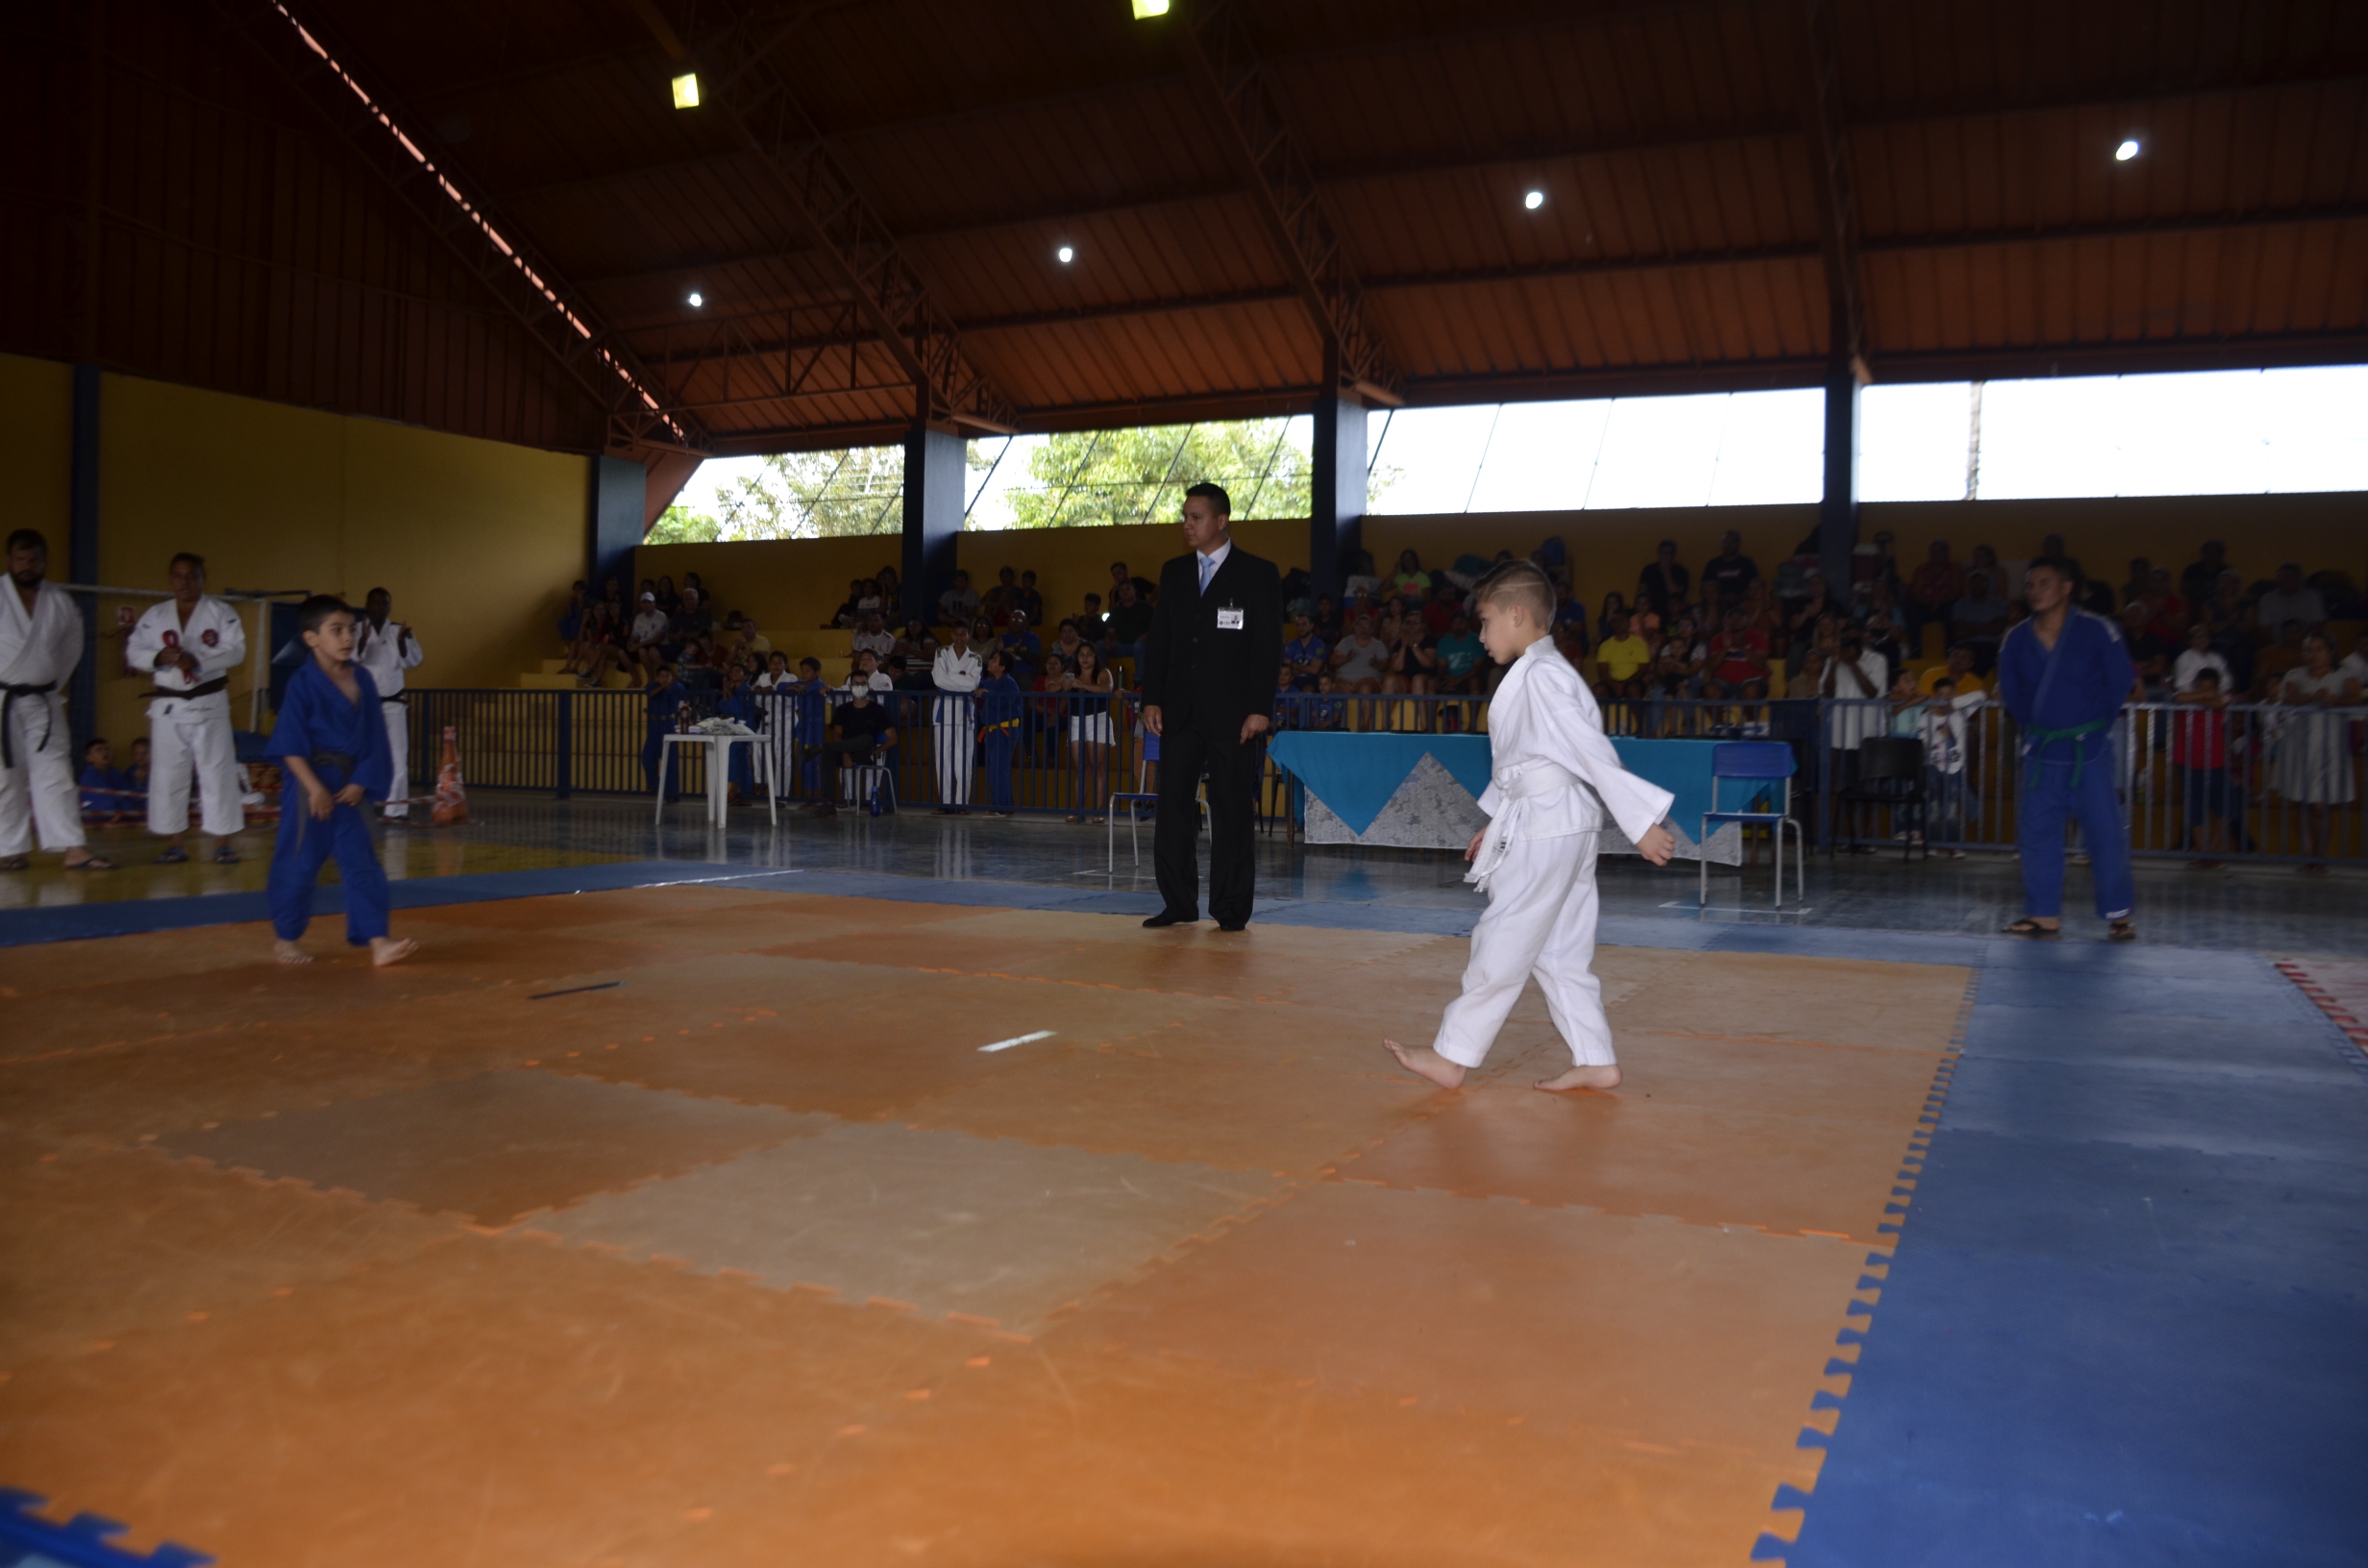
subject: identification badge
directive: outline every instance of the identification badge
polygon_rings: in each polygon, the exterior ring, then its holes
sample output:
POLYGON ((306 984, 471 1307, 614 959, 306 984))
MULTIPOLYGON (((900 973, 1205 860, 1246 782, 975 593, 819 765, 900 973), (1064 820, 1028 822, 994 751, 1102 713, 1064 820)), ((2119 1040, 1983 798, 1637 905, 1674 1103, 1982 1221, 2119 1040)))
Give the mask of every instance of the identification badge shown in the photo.
POLYGON ((1221 606, 1217 613, 1217 621, 1218 630, 1240 630, 1245 628, 1246 615, 1242 608, 1235 606, 1221 606))

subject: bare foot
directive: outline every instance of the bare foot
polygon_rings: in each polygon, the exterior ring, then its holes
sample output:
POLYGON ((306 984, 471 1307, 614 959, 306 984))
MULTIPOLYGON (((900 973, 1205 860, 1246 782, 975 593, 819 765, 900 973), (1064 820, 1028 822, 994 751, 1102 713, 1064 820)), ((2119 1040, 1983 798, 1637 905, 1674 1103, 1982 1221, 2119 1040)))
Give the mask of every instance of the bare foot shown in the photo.
POLYGON ((310 955, 302 950, 294 941, 277 940, 273 946, 274 956, 279 963, 285 965, 295 965, 308 964, 313 961, 310 955))
POLYGON ((1617 1089, 1622 1081, 1622 1073, 1617 1066, 1574 1066, 1556 1077, 1536 1081, 1534 1088, 1554 1093, 1585 1089, 1606 1091, 1617 1089))
POLYGON ((373 966, 384 967, 399 963, 411 956, 417 951, 417 943, 410 939, 396 939, 389 937, 373 938, 370 944, 373 966))
POLYGON ((1403 1067, 1443 1089, 1454 1090, 1461 1088, 1468 1070, 1462 1066, 1447 1060, 1429 1047, 1407 1047, 1386 1038, 1383 1043, 1403 1067))

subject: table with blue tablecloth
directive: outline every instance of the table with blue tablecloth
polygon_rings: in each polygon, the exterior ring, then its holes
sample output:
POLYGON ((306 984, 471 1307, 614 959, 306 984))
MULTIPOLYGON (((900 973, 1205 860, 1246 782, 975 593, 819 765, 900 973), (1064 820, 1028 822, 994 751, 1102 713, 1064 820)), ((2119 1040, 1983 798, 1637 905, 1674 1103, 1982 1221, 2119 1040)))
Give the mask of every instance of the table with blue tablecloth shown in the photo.
MULTIPOLYGON (((1303 787, 1305 834, 1310 843, 1463 849, 1487 820, 1477 804, 1491 778, 1490 740, 1484 735, 1427 735, 1369 732, 1285 731, 1271 738, 1270 757, 1303 787)), ((1733 865, 1741 861, 1741 833, 1737 823, 1722 824, 1712 834, 1706 849, 1695 841, 1702 813, 1711 808, 1713 741, 1611 738, 1627 770, 1671 792, 1676 798, 1666 819, 1678 837, 1678 856, 1733 865)), ((1600 848, 1607 853, 1634 853, 1634 845, 1607 817, 1600 848)), ((1731 785, 1721 805, 1733 810, 1745 803, 1745 785, 1731 785)))

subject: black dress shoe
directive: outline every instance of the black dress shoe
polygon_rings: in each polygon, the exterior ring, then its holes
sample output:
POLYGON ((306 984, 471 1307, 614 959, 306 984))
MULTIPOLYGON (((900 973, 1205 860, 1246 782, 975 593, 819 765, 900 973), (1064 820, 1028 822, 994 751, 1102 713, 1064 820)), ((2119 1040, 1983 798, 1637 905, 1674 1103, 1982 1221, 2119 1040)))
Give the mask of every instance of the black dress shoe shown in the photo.
POLYGON ((1142 921, 1144 928, 1162 928, 1181 923, 1196 923, 1198 919, 1197 915, 1180 915, 1164 909, 1162 912, 1142 921))
POLYGON ((1247 920, 1230 921, 1220 920, 1217 925, 1220 931, 1236 933, 1246 931, 1247 920))

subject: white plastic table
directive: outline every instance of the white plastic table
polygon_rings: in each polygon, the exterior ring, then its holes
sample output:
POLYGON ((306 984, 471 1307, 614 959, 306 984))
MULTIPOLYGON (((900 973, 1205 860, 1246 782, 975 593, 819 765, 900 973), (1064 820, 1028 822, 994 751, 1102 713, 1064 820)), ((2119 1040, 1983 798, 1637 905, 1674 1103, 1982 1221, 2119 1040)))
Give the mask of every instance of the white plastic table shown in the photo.
POLYGON ((654 825, 663 821, 664 787, 669 770, 677 766, 671 750, 678 744, 703 744, 707 746, 706 787, 707 815, 711 825, 720 829, 726 825, 728 800, 730 747, 734 744, 752 745, 754 777, 763 784, 772 824, 777 827, 777 800, 771 786, 770 751, 758 743, 766 738, 760 734, 714 734, 692 731, 664 733, 660 738, 664 742, 654 810, 654 825))

